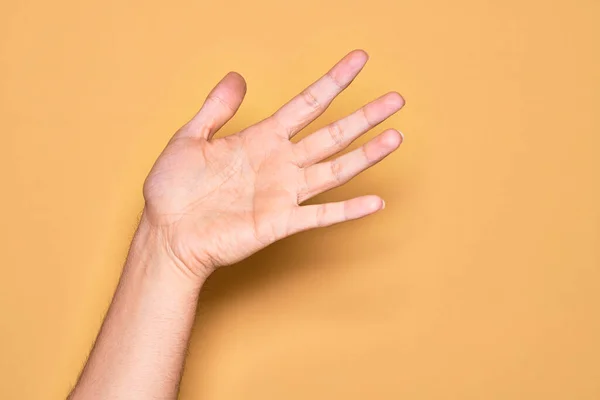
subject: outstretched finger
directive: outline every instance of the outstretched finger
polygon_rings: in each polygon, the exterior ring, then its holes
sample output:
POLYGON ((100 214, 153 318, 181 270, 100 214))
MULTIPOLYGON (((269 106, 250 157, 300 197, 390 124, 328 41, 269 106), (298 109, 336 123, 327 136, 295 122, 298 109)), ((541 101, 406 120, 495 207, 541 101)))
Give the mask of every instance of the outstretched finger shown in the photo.
POLYGON ((363 50, 356 50, 349 53, 321 78, 305 89, 276 112, 269 118, 275 121, 282 130, 281 134, 286 137, 290 138, 316 118, 323 113, 336 96, 344 90, 353 80, 363 68, 368 59, 368 55, 363 50))
POLYGON ((402 141, 402 135, 396 130, 391 129, 385 131, 359 148, 329 161, 315 164, 304 169, 302 186, 298 193, 298 201, 302 202, 316 195, 339 186, 345 183, 363 171, 377 163, 398 148, 402 141))
POLYGON ((246 83, 243 77, 239 74, 235 72, 229 72, 212 90, 207 97, 202 107, 194 117, 176 133, 175 137, 190 137, 203 138, 207 140, 211 139, 218 130, 228 121, 232 118, 240 106, 246 93, 246 83))
POLYGON ((344 201, 312 205, 301 206, 295 209, 290 219, 290 234, 314 228, 323 227, 343 222, 360 218, 374 213, 384 208, 384 202, 380 197, 373 195, 367 195, 344 201))
POLYGON ((391 92, 371 102, 352 114, 323 128, 318 130, 295 144, 299 160, 298 165, 302 167, 309 166, 339 152, 348 146, 355 140, 363 134, 382 122, 401 109, 405 102, 401 95, 395 92, 391 92))

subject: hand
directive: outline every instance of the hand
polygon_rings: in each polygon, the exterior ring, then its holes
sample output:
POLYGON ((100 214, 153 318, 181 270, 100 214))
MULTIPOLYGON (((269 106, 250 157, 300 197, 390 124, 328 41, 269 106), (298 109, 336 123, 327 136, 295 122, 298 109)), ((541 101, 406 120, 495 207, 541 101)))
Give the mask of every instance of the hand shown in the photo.
POLYGON ((323 160, 341 151, 358 137, 399 110, 405 102, 399 94, 391 92, 366 105, 354 113, 317 131, 296 143, 289 141, 295 134, 321 114, 338 94, 349 85, 366 63, 368 56, 364 51, 352 51, 326 74, 268 118, 231 136, 214 139, 214 135, 238 110, 247 89, 244 80, 237 72, 226 75, 211 92, 197 115, 176 133, 156 162, 144 184, 145 209, 144 217, 158 231, 166 248, 178 263, 195 276, 205 277, 217 267, 237 262, 275 241, 300 231, 329 225, 366 216, 383 208, 384 202, 377 196, 363 196, 341 202, 300 206, 305 200, 344 183, 390 154, 401 144, 402 135, 394 130, 387 130, 357 149, 330 161, 323 160))

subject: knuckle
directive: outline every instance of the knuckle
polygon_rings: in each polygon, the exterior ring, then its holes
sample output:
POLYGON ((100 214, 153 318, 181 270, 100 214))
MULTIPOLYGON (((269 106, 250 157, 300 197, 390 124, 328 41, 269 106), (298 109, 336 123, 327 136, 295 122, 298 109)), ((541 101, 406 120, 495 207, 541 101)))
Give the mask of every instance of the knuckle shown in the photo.
POLYGON ((296 193, 296 204, 299 205, 309 197, 309 190, 307 182, 306 171, 304 168, 301 173, 299 175, 296 193))
POLYGON ((289 137, 293 132, 293 128, 281 120, 280 116, 276 113, 267 119, 267 125, 268 129, 272 130, 282 135, 289 137))
POLYGON ((339 148, 343 146, 345 137, 344 133, 338 121, 336 121, 329 125, 328 125, 327 129, 333 143, 335 147, 339 148))
POLYGON ((368 116, 366 107, 364 107, 360 109, 360 112, 364 121, 365 121, 366 126, 368 126, 370 127, 375 125, 369 116, 368 116))
POLYGON ((328 205, 324 204, 317 208, 316 215, 316 226, 318 227, 322 227, 325 225, 326 219, 327 210, 327 206, 328 205))
POLYGON ((311 110, 316 111, 322 108, 322 104, 321 104, 313 93, 310 88, 308 88, 303 91, 302 91, 301 95, 306 104, 310 107, 311 110))
POLYGON ((223 107, 229 111, 234 112, 236 111, 234 107, 230 104, 220 97, 214 94, 210 94, 207 98, 207 102, 211 102, 215 104, 215 106, 219 107, 223 107))
POLYGON ((345 86, 330 70, 326 75, 329 79, 336 87, 338 90, 342 90, 346 87, 345 86))
POLYGON ((293 152, 295 156, 296 161, 296 165, 300 168, 302 168, 309 164, 309 159, 311 152, 305 140, 302 140, 296 144, 292 145, 293 152))
POLYGON ((363 156, 364 160, 367 164, 370 164, 371 162, 369 155, 367 153, 366 145, 365 147, 364 145, 360 147, 362 156, 363 156))
POLYGON ((332 179, 335 184, 339 184, 343 183, 344 179, 343 178, 343 168, 339 161, 337 160, 333 160, 330 162, 330 166, 332 179))

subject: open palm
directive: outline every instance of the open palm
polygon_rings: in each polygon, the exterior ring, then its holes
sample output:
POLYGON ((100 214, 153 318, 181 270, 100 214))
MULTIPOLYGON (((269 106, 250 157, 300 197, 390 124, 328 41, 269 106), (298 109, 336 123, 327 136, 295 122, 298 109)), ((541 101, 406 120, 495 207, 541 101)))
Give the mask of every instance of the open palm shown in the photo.
POLYGON ((213 138, 215 132, 234 115, 243 100, 246 88, 243 78, 235 72, 227 74, 211 92, 197 115, 176 133, 156 162, 144 184, 145 213, 152 224, 160 229, 170 252, 194 274, 204 274, 219 266, 235 263, 277 240, 300 231, 363 217, 382 208, 384 203, 378 196, 363 196, 341 202, 301 206, 302 202, 318 194, 343 184, 362 171, 383 159, 400 145, 402 137, 396 130, 387 130, 361 147, 330 161, 322 161, 341 151, 358 137, 400 109, 405 103, 399 94, 391 92, 368 104, 354 113, 310 135, 296 143, 291 142, 290 138, 322 113, 336 96, 351 83, 369 58, 359 49, 347 55, 326 74, 268 118, 236 134, 220 138, 213 138))

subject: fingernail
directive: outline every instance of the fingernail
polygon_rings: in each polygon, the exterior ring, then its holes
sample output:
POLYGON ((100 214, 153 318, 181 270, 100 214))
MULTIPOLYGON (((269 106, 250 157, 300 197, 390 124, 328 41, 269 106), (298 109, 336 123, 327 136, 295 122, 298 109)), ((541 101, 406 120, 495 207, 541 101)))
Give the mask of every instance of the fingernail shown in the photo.
POLYGON ((404 134, 400 131, 398 131, 401 137, 401 144, 404 140, 404 134))
POLYGON ((382 205, 381 210, 385 209, 385 204, 386 206, 385 200, 382 199, 382 205))

